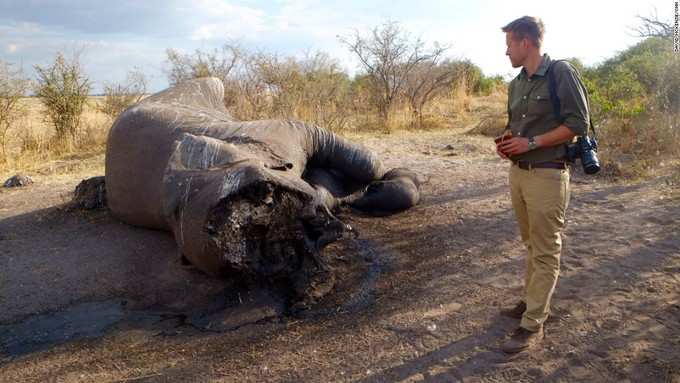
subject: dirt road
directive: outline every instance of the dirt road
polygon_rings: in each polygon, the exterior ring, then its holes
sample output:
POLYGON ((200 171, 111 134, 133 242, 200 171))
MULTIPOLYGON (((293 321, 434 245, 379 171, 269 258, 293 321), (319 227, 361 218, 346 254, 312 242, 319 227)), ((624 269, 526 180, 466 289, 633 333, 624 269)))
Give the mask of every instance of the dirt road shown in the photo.
POLYGON ((497 382, 552 381, 680 382, 680 197, 671 178, 661 176, 632 184, 613 183, 574 174, 560 278, 543 349, 509 358, 498 349, 499 342, 518 324, 497 314, 500 308, 516 303, 521 287, 524 256, 511 209, 507 186, 508 164, 495 157, 488 139, 449 132, 353 137, 379 152, 387 165, 411 167, 425 178, 421 205, 392 217, 368 218, 344 211, 340 217, 360 230, 361 238, 331 246, 336 265, 344 270, 335 291, 308 314, 299 318, 283 316, 279 297, 265 289, 216 280, 180 266, 170 234, 130 227, 110 218, 106 212, 66 211, 59 207, 81 178, 102 174, 101 157, 88 160, 97 164, 63 176, 35 176, 37 183, 26 189, 0 191, 0 381, 127 381, 142 382, 191 381, 258 382, 341 381, 354 382, 497 382))

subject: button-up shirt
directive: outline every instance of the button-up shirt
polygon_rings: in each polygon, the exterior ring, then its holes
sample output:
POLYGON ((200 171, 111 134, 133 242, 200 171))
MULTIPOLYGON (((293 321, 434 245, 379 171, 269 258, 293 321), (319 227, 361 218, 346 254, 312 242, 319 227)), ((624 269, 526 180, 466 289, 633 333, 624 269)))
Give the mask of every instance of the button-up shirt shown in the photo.
MULTIPOLYGON (((554 73, 557 95, 560 102, 560 119, 556 118, 550 98, 548 83, 548 69, 551 63, 550 57, 545 53, 541 63, 534 74, 530 78, 525 68, 510 82, 508 96, 508 106, 509 120, 507 128, 511 130, 514 137, 522 137, 531 138, 554 129, 563 123, 578 136, 586 135, 588 127, 589 115, 585 88, 579 78, 578 72, 572 65, 564 61, 557 61, 550 69, 554 73)), ((539 148, 522 154, 510 157, 513 161, 524 160, 533 163, 562 159, 566 153, 566 143, 556 146, 539 148)))

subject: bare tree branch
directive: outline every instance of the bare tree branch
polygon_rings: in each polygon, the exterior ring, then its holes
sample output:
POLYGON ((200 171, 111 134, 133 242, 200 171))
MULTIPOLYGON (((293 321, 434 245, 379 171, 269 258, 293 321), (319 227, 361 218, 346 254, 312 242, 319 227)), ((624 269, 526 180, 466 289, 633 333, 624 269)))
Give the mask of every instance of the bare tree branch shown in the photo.
POLYGON ((388 123, 393 105, 401 93, 411 72, 422 63, 431 60, 437 61, 446 49, 436 45, 434 49, 430 51, 425 50, 425 43, 420 39, 412 40, 407 32, 402 29, 397 22, 388 22, 372 29, 369 37, 364 37, 356 31, 351 38, 339 37, 340 41, 348 46, 349 50, 355 54, 366 73, 372 85, 373 100, 383 122, 388 123))
POLYGON ((669 22, 663 21, 659 19, 657 10, 653 7, 653 14, 649 16, 645 16, 637 15, 636 17, 640 22, 642 24, 636 27, 631 27, 632 31, 636 34, 637 37, 645 38, 652 37, 657 37, 670 40, 672 39, 673 29, 673 25, 669 22))
POLYGON ((445 61, 440 63, 439 60, 446 49, 441 47, 429 60, 422 62, 411 71, 405 86, 404 92, 409 102, 409 107, 412 114, 412 126, 416 128, 421 128, 423 123, 423 110, 426 104, 432 100, 442 92, 450 88, 453 83, 465 77, 466 73, 465 66, 457 62, 445 61))

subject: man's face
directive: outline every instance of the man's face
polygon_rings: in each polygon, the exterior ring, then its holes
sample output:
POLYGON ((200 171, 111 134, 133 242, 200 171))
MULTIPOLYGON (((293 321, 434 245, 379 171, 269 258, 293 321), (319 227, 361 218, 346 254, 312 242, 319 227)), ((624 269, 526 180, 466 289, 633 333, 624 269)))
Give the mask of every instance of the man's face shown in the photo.
POLYGON ((509 58, 513 67, 516 68, 522 66, 528 54, 528 39, 514 40, 511 32, 506 32, 506 54, 509 58))

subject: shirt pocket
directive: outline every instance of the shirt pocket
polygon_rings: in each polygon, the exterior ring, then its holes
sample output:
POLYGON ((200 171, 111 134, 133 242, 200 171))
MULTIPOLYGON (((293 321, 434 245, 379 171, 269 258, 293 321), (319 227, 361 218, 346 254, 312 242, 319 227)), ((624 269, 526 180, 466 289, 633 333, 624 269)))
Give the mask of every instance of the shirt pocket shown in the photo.
POLYGON ((528 115, 538 115, 553 114, 552 102, 551 104, 549 93, 537 92, 531 94, 528 103, 528 115))

